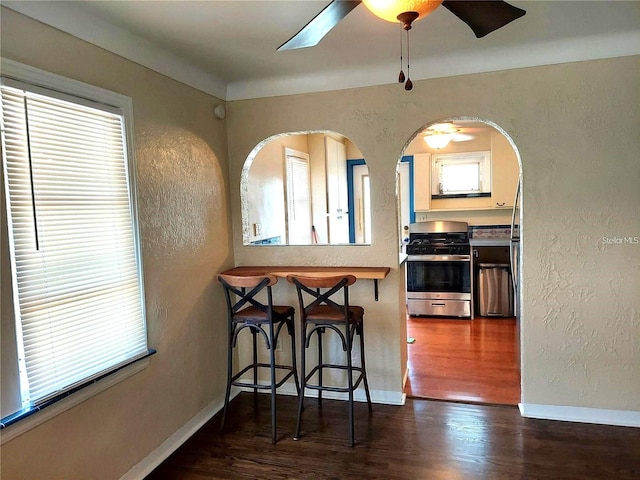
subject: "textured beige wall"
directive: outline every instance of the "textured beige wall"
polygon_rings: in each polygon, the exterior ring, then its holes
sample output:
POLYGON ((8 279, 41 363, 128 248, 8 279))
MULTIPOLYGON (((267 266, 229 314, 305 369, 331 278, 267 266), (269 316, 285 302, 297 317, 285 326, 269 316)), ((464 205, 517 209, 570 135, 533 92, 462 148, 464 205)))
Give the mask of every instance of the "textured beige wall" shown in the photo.
MULTIPOLYGON (((141 236, 144 267, 149 345, 158 350, 145 370, 18 437, 2 445, 2 479, 117 479, 209 404, 223 397, 226 374, 226 324, 224 300, 214 274, 233 264, 229 222, 226 139, 225 123, 214 119, 213 109, 220 101, 91 45, 2 8, 2 53, 4 57, 133 97, 141 236)), ((4 306, 6 289, 3 278, 2 302, 4 306)), ((6 236, 6 223, 1 232, 6 236)))
POLYGON ((603 245, 602 236, 640 236, 639 142, 639 95, 640 71, 638 57, 615 59, 524 69, 415 82, 412 93, 394 85, 282 97, 229 102, 229 134, 230 180, 235 255, 237 264, 380 265, 393 267, 391 275, 381 283, 381 302, 375 303, 366 294, 361 298, 368 310, 367 339, 374 390, 399 390, 398 379, 404 370, 404 324, 401 312, 401 271, 397 270, 395 179, 396 164, 406 143, 427 124, 459 115, 494 121, 514 139, 523 162, 523 286, 522 328, 523 402, 640 411, 640 245, 603 245), (276 133, 313 129, 336 131, 348 137, 360 149, 370 168, 374 235, 371 246, 338 247, 288 247, 256 248, 242 246, 239 195, 240 172, 245 158, 258 142, 276 133))
MULTIPOLYGON (((367 309, 367 339, 372 387, 380 392, 399 392, 406 359, 405 326, 402 318, 403 270, 397 267, 395 192, 395 165, 407 141, 426 124, 462 114, 492 120, 513 137, 522 157, 524 181, 523 397, 524 402, 640 411, 640 245, 604 245, 601 237, 640 236, 640 174, 638 124, 640 71, 637 57, 552 66, 417 82, 409 94, 398 85, 238 102, 229 105, 228 134, 211 113, 217 100, 69 36, 2 9, 2 53, 5 57, 133 96, 150 345, 159 350, 146 370, 2 446, 2 478, 117 478, 222 393, 224 385, 224 319, 210 314, 225 309, 213 274, 233 263, 226 190, 230 190, 235 252, 238 264, 385 265, 394 269, 380 285, 381 302, 374 303, 372 282, 359 281, 353 294, 367 309), (275 133, 303 130, 330 130, 349 136, 367 160, 371 176, 374 235, 372 246, 330 247, 242 247, 239 182, 243 161, 256 144, 275 133), (230 168, 225 158, 228 137, 230 168)), ((277 298, 291 298, 287 284, 276 285, 277 298)))

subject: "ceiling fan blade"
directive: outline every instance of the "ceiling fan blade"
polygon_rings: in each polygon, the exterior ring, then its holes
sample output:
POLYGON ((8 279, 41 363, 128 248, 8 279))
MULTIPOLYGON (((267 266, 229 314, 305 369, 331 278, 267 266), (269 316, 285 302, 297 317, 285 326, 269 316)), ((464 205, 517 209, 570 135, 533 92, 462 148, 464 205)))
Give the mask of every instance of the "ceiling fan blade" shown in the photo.
POLYGON ((441 4, 444 6, 471 28, 477 38, 481 38, 492 32, 525 15, 526 11, 502 1, 474 0, 446 0, 441 4))
POLYGON ((473 135, 462 133, 456 133, 452 135, 452 141, 457 142, 462 142, 469 141, 475 138, 473 135))
POLYGON ((333 28, 349 13, 361 3, 361 0, 352 1, 334 0, 329 4, 297 33, 294 36, 277 48, 277 51, 297 49, 314 46, 318 44, 327 33, 333 28))

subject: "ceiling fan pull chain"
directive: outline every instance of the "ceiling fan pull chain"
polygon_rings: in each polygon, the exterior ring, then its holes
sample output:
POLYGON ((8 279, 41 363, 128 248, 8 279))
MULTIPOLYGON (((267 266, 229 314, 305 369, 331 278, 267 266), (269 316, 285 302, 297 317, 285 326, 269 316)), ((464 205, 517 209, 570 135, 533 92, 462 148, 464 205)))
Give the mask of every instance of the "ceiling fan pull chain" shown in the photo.
POLYGON ((410 29, 407 29, 407 79, 405 85, 405 90, 409 91, 413 89, 413 84, 410 78, 410 36, 409 38, 410 33, 410 29))
POLYGON ((405 75, 403 71, 403 28, 401 28, 400 43, 400 72, 398 78, 398 82, 400 83, 404 83, 405 81, 405 75))

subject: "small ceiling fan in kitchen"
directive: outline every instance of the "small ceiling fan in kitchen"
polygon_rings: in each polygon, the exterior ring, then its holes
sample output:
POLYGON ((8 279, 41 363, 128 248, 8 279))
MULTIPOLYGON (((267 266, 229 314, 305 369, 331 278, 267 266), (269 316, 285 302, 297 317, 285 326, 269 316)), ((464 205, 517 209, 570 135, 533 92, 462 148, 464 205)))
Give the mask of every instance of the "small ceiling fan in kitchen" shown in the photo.
POLYGON ((429 126, 424 132, 424 140, 431 148, 438 149, 444 148, 451 142, 462 142, 471 140, 475 137, 471 134, 476 130, 472 127, 466 127, 450 123, 438 123, 429 126))
MULTIPOLYGON (((471 28, 477 38, 483 37, 517 19, 525 15, 525 11, 504 1, 484 0, 356 0, 352 1, 338 0, 333 0, 297 33, 279 47, 278 51, 297 49, 315 46, 321 41, 323 37, 354 9, 362 3, 375 15, 387 21, 400 23, 407 34, 407 59, 409 55, 409 31, 412 27, 413 22, 425 17, 442 5, 471 28)), ((405 84, 405 89, 412 90, 412 83, 409 77, 409 61, 407 61, 407 73, 406 77, 401 67, 398 81, 405 84)))

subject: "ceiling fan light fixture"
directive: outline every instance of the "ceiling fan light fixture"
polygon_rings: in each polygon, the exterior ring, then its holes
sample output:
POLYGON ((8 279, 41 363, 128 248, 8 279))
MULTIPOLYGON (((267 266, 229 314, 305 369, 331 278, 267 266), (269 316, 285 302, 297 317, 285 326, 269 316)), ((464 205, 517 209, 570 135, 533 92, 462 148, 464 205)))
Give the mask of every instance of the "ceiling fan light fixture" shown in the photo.
POLYGON ((428 146, 434 149, 440 149, 445 148, 459 131, 460 129, 451 123, 437 123, 439 124, 434 124, 427 128, 424 139, 428 146))
POLYGON ((424 138, 425 141, 430 148, 437 149, 441 149, 446 147, 450 142, 452 138, 452 134, 435 134, 433 135, 426 135, 424 138))
POLYGON ((412 15, 412 21, 423 18, 432 12, 441 4, 443 0, 363 0, 364 4, 372 13, 380 18, 393 23, 406 23, 397 17, 409 12, 414 12, 418 15, 412 15))

